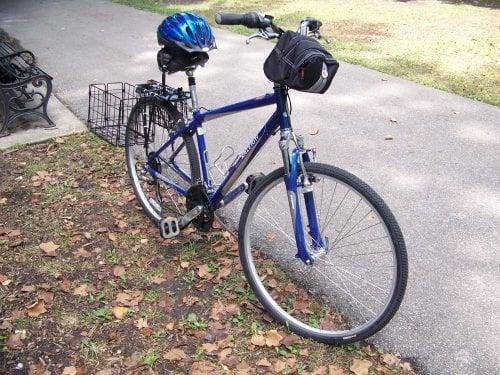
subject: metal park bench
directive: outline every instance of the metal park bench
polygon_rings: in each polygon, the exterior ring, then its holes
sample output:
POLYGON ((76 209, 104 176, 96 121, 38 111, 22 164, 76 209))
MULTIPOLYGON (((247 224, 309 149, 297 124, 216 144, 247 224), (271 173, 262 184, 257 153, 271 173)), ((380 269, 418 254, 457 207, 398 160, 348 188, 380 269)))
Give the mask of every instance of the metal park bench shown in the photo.
POLYGON ((46 73, 36 65, 35 58, 32 52, 25 50, 17 51, 10 45, 4 41, 0 41, 0 137, 8 135, 8 127, 13 121, 22 116, 27 115, 34 115, 45 119, 48 123, 47 127, 51 127, 56 126, 47 115, 47 106, 52 90, 52 77, 46 73))

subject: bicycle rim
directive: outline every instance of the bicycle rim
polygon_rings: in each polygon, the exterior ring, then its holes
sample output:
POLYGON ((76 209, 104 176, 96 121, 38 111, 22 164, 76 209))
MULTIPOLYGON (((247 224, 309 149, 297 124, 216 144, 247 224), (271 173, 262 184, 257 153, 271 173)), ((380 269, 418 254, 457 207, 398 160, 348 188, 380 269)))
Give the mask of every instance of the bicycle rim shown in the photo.
MULTIPOLYGON (((328 166, 310 163, 306 168, 313 182, 317 214, 323 238, 328 239, 328 250, 323 255, 319 255, 312 265, 307 265, 295 256, 297 252, 282 170, 272 173, 254 192, 245 206, 240 227, 240 254, 247 279, 260 301, 276 318, 298 334, 324 342, 335 343, 357 341, 373 334, 387 323, 399 307, 405 289, 407 269, 404 242, 398 226, 386 205, 376 193, 360 180, 344 171, 328 166)), ((299 187, 300 208, 304 222, 304 235, 311 250, 312 239, 307 232, 307 217, 302 193, 299 187)))
MULTIPOLYGON (((145 100, 138 103, 131 112, 127 126, 126 141, 126 151, 127 169, 134 192, 143 209, 153 221, 158 222, 164 217, 173 215, 178 216, 185 213, 185 198, 173 188, 155 178, 144 169, 149 155, 159 149, 169 138, 172 131, 175 127, 172 107, 162 103, 157 103, 153 100, 145 100)), ((169 147, 162 152, 156 160, 155 169, 159 172, 185 189, 189 188, 191 181, 199 178, 199 169, 194 141, 190 136, 178 139, 169 147), (170 158, 176 152, 175 163, 170 158)))

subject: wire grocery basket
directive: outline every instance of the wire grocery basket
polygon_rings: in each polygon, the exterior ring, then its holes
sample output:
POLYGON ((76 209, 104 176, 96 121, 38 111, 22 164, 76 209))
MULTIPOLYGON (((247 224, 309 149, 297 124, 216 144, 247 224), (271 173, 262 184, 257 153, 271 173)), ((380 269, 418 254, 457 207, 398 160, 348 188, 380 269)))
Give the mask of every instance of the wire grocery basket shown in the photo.
MULTIPOLYGON (((134 85, 124 82, 98 83, 89 85, 89 100, 87 125, 90 131, 102 139, 113 145, 122 147, 125 146, 125 134, 128 118, 132 109, 139 99, 147 97, 156 97, 158 101, 169 101, 176 105, 179 111, 186 117, 188 109, 187 100, 190 94, 179 89, 175 89, 171 87, 162 85, 158 82, 152 80, 145 84, 134 85)), ((145 138, 141 136, 134 136, 134 144, 140 143, 145 138)))

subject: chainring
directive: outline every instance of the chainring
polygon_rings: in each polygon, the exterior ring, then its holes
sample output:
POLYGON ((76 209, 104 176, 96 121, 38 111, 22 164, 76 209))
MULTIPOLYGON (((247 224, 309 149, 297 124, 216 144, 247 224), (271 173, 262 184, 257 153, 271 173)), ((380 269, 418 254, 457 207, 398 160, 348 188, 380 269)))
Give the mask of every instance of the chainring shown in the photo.
POLYGON ((196 228, 202 231, 207 232, 212 228, 212 224, 214 220, 214 210, 211 203, 206 190, 203 185, 199 184, 195 184, 190 187, 187 192, 186 199, 186 205, 188 213, 192 209, 199 205, 203 206, 203 212, 192 221, 192 222, 196 228))

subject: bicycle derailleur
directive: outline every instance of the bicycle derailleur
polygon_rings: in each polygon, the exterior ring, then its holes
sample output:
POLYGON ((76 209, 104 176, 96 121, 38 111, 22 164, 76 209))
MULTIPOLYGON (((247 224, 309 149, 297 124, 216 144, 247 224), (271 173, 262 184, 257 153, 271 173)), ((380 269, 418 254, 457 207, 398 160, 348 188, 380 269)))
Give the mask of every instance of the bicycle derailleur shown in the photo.
POLYGON ((186 197, 186 203, 187 213, 179 219, 172 217, 168 217, 161 220, 160 225, 160 233, 163 238, 171 238, 178 235, 182 229, 191 223, 198 229, 205 232, 209 231, 211 229, 214 218, 214 211, 204 185, 199 184, 195 184, 188 189, 186 197))

